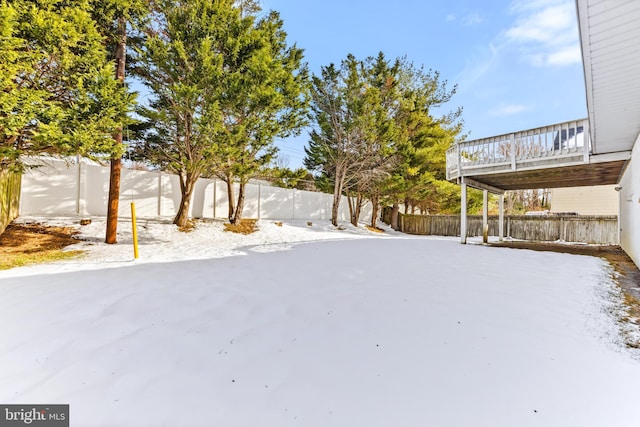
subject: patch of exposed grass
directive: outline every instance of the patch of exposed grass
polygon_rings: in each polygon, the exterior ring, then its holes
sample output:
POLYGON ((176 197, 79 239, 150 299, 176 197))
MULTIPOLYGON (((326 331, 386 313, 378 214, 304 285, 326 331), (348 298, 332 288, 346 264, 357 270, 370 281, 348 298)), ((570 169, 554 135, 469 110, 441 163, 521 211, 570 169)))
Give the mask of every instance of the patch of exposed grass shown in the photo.
POLYGON ((625 292, 623 294, 625 305, 629 310, 631 316, 636 318, 640 318, 640 301, 632 295, 629 295, 631 294, 625 292))
POLYGON ((370 231, 378 233, 384 233, 384 230, 378 227, 372 227, 368 225, 365 227, 370 231))
POLYGON ((239 223, 235 224, 224 224, 225 231, 247 235, 252 233, 258 230, 257 223, 257 219, 241 219, 239 223))
POLYGON ((80 257, 85 252, 78 250, 69 251, 57 250, 49 250, 45 251, 25 254, 26 253, 9 254, 5 255, 0 261, 0 270, 6 270, 18 267, 29 265, 53 262, 72 259, 80 257))
POLYGON ((640 338, 639 340, 636 334, 630 332, 638 330, 640 315, 640 301, 632 295, 626 292, 623 292, 623 303, 626 314, 619 319, 623 327, 622 332, 627 347, 636 349, 640 349, 640 338))
POLYGON ((72 251, 63 251, 65 247, 80 242, 75 237, 78 231, 71 227, 46 226, 41 224, 10 224, 0 236, 0 270, 4 270, 27 265, 66 260, 78 257, 83 251, 76 250, 72 251))

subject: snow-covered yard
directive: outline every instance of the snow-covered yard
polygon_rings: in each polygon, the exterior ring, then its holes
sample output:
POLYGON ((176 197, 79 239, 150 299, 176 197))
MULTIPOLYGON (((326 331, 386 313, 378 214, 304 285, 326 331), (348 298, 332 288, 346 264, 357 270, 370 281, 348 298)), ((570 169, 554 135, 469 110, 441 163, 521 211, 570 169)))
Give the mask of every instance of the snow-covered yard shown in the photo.
POLYGON ((260 231, 247 237, 223 232, 220 223, 201 223, 193 233, 179 233, 169 224, 148 221, 140 224, 141 258, 133 263, 128 224, 121 224, 120 245, 102 245, 104 222, 98 221, 82 229, 89 255, 80 260, 0 272, 0 403, 70 403, 72 426, 261 426, 401 427, 448 426, 640 426, 640 360, 622 345, 614 312, 620 301, 607 264, 599 258, 459 244, 456 240, 405 236, 390 232, 378 234, 350 227, 339 232, 324 224, 262 222, 260 231))

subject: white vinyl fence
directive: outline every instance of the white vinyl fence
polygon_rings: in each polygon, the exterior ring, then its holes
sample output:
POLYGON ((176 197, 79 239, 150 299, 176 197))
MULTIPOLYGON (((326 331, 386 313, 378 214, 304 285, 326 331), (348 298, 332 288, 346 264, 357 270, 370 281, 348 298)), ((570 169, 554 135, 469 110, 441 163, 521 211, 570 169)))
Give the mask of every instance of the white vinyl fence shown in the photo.
MULTIPOLYGON (((22 180, 20 216, 106 216, 109 184, 109 167, 81 162, 67 162, 59 160, 47 160, 43 166, 25 171, 22 180)), ((332 194, 286 189, 259 183, 249 183, 246 188, 246 196, 243 217, 265 219, 302 219, 331 220, 332 194)), ((130 201, 135 202, 137 217, 173 217, 177 211, 181 196, 178 176, 160 172, 138 171, 122 168, 119 216, 130 217, 130 201)), ((191 216, 197 218, 226 218, 228 214, 227 188, 223 181, 212 179, 199 179, 196 185, 191 203, 191 216)), ((349 221, 348 201, 343 196, 339 214, 339 221, 349 221)), ((359 219, 363 222, 369 222, 371 214, 371 204, 367 203, 359 219)))

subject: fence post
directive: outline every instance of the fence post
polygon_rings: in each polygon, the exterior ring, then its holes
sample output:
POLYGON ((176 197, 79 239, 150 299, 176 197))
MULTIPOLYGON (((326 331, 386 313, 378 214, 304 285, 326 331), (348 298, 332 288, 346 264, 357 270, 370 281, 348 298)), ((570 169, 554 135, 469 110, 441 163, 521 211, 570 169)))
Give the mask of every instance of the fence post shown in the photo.
POLYGON ((499 197, 499 222, 498 227, 499 241, 503 241, 504 233, 504 194, 500 194, 499 197))
POLYGON ((461 216, 460 231, 461 243, 466 245, 467 239, 467 185, 462 176, 461 181, 461 216))
POLYGON ((213 217, 215 220, 216 216, 216 212, 217 198, 217 179, 214 178, 213 193, 213 217))
POLYGON ((157 197, 158 195, 157 204, 157 214, 158 216, 162 216, 162 171, 158 169, 158 192, 157 197))
POLYGON ((78 154, 76 155, 77 169, 77 183, 76 204, 76 215, 80 215, 80 211, 81 187, 81 164, 80 155, 78 154))
POLYGON ((483 190, 483 200, 482 223, 483 243, 488 243, 488 192, 487 190, 483 190))

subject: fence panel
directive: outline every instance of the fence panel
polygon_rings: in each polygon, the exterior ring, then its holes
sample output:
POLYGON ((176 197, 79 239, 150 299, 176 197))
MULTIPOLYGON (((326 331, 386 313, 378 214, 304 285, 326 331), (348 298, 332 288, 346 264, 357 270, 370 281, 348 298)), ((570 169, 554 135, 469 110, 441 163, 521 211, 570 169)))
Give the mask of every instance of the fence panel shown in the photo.
POLYGON ((431 225, 432 217, 427 216, 415 215, 402 214, 399 219, 400 225, 401 230, 409 234, 426 235, 432 234, 431 229, 431 225))
MULTIPOLYGON (((109 168, 75 159, 64 161, 50 159, 38 167, 25 172, 23 180, 22 204, 20 208, 20 215, 75 216, 106 215, 109 180, 109 168)), ((332 194, 280 188, 252 182, 246 186, 244 216, 248 218, 281 219, 304 219, 327 220, 331 219, 332 194)), ((177 211, 181 197, 179 176, 165 173, 122 169, 119 216, 125 218, 130 217, 129 201, 136 201, 137 217, 173 217, 177 211)), ((190 215, 196 218, 226 218, 228 214, 227 185, 220 180, 200 178, 196 184, 191 202, 190 215)), ((350 221, 347 198, 342 196, 338 220, 350 221)), ((360 222, 369 222, 372 210, 371 203, 366 203, 361 212, 360 222)), ((234 184, 234 193, 237 198, 238 185, 234 184)))
POLYGON ((4 170, 0 170, 0 235, 11 222, 14 219, 18 216, 20 199, 20 194, 21 174, 4 170))
MULTIPOLYGON (((585 243, 614 245, 618 244, 618 216, 563 216, 559 215, 543 216, 512 215, 505 216, 504 223, 505 237, 510 237, 516 239, 534 241, 561 241, 585 243)), ((448 236, 460 236, 460 215, 434 215, 428 216, 399 214, 399 225, 400 231, 410 234, 448 236)), ((467 237, 482 236, 482 215, 467 215, 467 237)), ((499 220, 497 216, 489 216, 488 221, 490 236, 498 236, 499 220)), ((383 222, 390 224, 391 220, 391 208, 384 207, 381 216, 383 222)))
POLYGON ((563 224, 563 232, 562 239, 566 241, 576 242, 593 243, 616 245, 618 244, 618 225, 617 216, 613 221, 611 216, 595 216, 587 218, 581 217, 569 218, 565 218, 563 224))
POLYGON ((561 222, 561 218, 519 215, 517 216, 509 216, 506 218, 507 224, 506 223, 507 236, 516 239, 536 241, 553 241, 560 240, 561 236, 560 228, 561 222))

